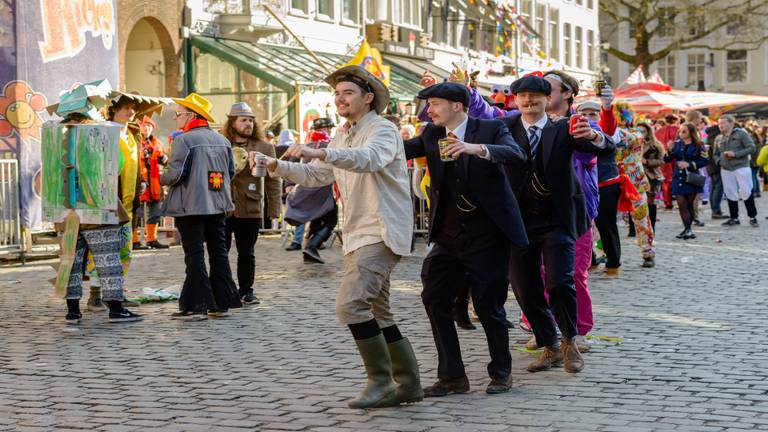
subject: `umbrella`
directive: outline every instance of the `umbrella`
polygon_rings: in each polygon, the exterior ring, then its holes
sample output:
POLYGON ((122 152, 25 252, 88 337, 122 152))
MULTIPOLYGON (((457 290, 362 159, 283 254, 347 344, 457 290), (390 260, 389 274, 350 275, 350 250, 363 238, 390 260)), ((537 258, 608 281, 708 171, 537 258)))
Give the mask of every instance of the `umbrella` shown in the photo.
MULTIPOLYGON (((737 94, 693 91, 673 89, 667 84, 648 82, 642 82, 615 90, 615 102, 629 104, 637 113, 656 114, 672 111, 679 111, 700 110, 710 108, 725 108, 730 109, 749 104, 768 104, 768 97, 764 96, 737 94)), ((582 99, 589 99, 590 93, 582 99)))

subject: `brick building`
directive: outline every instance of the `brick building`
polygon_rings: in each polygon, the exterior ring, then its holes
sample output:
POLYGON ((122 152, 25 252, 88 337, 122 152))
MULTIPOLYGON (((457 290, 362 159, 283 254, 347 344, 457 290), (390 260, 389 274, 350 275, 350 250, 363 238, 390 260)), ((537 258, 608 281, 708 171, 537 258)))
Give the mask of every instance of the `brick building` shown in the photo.
POLYGON ((182 41, 180 37, 180 31, 185 0, 118 0, 117 5, 119 56, 120 66, 120 90, 137 91, 143 94, 157 96, 176 96, 180 94, 183 86, 180 78, 182 59, 182 41))

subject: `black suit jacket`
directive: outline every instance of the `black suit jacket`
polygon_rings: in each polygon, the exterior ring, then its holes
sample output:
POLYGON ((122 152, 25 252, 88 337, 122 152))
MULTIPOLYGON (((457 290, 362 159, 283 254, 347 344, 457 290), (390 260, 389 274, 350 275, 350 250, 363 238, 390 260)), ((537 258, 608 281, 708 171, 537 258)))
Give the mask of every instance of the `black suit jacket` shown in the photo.
MULTIPOLYGON (((542 130, 537 157, 543 157, 545 179, 552 192, 553 203, 562 227, 575 239, 581 237, 591 226, 587 215, 584 195, 579 181, 574 172, 572 158, 574 150, 598 155, 613 151, 615 145, 604 133, 605 147, 601 148, 586 139, 575 139, 570 135, 568 118, 553 121, 549 120, 542 130)), ((508 127, 515 139, 526 152, 530 154, 528 135, 522 122, 521 115, 517 114, 503 119, 504 124, 508 127)), ((514 191, 519 196, 529 180, 529 172, 534 168, 531 160, 527 165, 527 172, 517 169, 508 169, 507 172, 514 191)))
MULTIPOLYGON (((469 117, 463 141, 468 143, 485 144, 491 157, 491 161, 475 156, 462 155, 455 162, 457 168, 463 171, 469 190, 480 206, 515 246, 526 247, 528 242, 523 222, 516 198, 505 175, 505 168, 512 172, 525 169, 527 155, 514 140, 505 126, 499 120, 480 120, 469 117)), ((429 239, 432 240, 432 229, 440 202, 440 189, 443 181, 445 162, 440 160, 438 140, 447 136, 445 127, 428 124, 421 135, 404 142, 406 157, 410 159, 426 156, 431 179, 431 186, 429 190, 430 204, 430 228, 429 239)))

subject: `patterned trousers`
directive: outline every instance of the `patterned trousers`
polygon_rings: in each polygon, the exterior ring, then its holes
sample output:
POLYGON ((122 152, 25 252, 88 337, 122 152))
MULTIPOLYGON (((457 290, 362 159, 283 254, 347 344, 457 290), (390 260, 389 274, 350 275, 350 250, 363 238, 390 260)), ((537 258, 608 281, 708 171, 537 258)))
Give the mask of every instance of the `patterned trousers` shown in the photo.
POLYGON ((655 258, 654 239, 654 234, 649 215, 649 209, 646 198, 646 193, 638 193, 640 199, 632 202, 634 210, 630 215, 634 223, 636 232, 636 241, 641 250, 641 254, 644 259, 655 258))
POLYGON ((89 230, 79 232, 74 261, 66 293, 66 299, 80 299, 82 295, 82 287, 84 267, 83 263, 86 249, 90 251, 99 280, 104 301, 124 301, 123 282, 124 282, 123 269, 121 264, 119 251, 124 246, 126 239, 122 234, 119 226, 108 227, 89 230))

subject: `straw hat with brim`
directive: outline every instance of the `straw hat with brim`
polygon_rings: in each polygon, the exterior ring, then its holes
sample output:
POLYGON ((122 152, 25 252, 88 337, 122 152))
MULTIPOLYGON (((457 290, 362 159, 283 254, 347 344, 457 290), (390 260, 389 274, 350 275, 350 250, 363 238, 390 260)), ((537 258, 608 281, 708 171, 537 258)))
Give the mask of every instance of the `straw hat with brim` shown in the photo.
POLYGON ((334 89, 337 84, 345 78, 357 84, 367 85, 375 96, 373 104, 376 112, 380 114, 387 108, 390 99, 389 92, 386 86, 375 76, 362 67, 355 65, 350 65, 341 68, 332 73, 325 78, 325 82, 329 84, 334 89))
POLYGON ((181 106, 186 108, 204 117, 208 121, 213 123, 215 120, 211 114, 212 105, 210 101, 194 92, 188 95, 183 99, 173 98, 174 102, 181 106))

